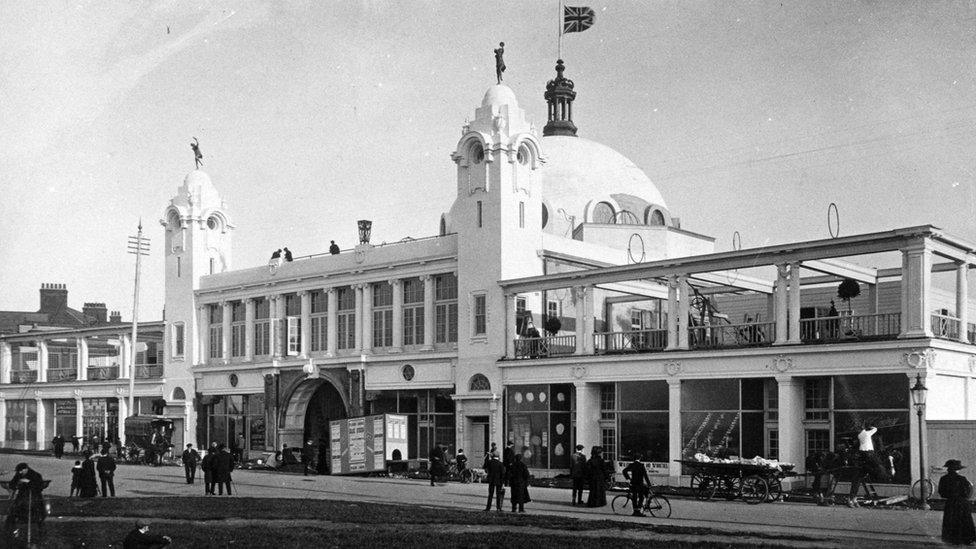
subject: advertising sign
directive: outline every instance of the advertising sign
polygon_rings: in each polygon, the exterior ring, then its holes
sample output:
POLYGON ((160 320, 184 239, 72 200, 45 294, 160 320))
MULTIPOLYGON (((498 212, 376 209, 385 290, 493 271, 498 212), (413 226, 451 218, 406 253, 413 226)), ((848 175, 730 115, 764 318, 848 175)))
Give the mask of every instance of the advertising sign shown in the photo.
POLYGON ((386 460, 394 459, 394 452, 398 450, 399 459, 405 459, 407 451, 407 416, 383 414, 378 415, 338 420, 330 422, 330 445, 332 468, 332 474, 355 474, 386 470, 386 460))
MULTIPOLYGON (((668 476, 669 474, 669 462, 641 462, 645 467, 649 475, 668 476)), ((618 474, 622 474, 623 470, 632 462, 628 461, 618 461, 615 462, 615 472, 618 474)))

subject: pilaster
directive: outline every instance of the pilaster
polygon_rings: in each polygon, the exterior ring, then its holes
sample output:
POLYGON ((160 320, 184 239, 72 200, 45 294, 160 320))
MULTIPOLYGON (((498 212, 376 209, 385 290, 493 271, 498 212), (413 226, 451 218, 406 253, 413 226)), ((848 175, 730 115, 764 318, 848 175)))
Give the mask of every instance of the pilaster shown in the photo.
POLYGON ((576 322, 575 329, 575 352, 578 356, 586 354, 585 342, 586 334, 586 287, 582 286, 572 287, 572 295, 575 313, 576 322))
POLYGON ((327 355, 331 357, 336 356, 338 339, 338 316, 337 309, 338 305, 336 288, 329 287, 325 289, 327 296, 327 355))
POLYGON ((676 461, 682 459, 681 402, 681 379, 668 379, 669 393, 669 433, 668 437, 669 473, 669 485, 674 486, 680 486, 681 464, 676 461))
POLYGON ((434 277, 431 275, 424 275, 420 277, 424 284, 424 340, 421 349, 426 351, 433 350, 434 346, 435 315, 434 306, 434 277))
MULTIPOLYGON (((515 359, 515 342, 517 321, 516 318, 516 294, 504 294, 504 315, 505 323, 504 330, 505 338, 506 358, 515 359)), ((579 326, 583 323, 577 322, 577 333, 579 333, 579 326)))
POLYGON ((254 360, 255 342, 256 303, 253 298, 244 299, 245 307, 245 361, 250 362, 254 360))
POLYGON ((795 463, 800 469, 804 460, 803 422, 804 408, 804 382, 802 378, 785 375, 776 375, 778 402, 778 415, 777 428, 779 440, 779 451, 778 460, 782 462, 795 463))
POLYGON ((600 417, 600 388, 598 384, 579 381, 574 382, 576 395, 576 444, 582 444, 588 449, 601 444, 599 423, 600 417))
POLYGON ((197 307, 196 337, 198 342, 196 346, 197 357, 196 364, 207 364, 210 359, 210 346, 209 305, 202 305, 197 307))
POLYGON ((78 381, 87 380, 87 369, 89 358, 89 349, 86 337, 76 337, 77 370, 76 375, 78 381))
POLYGON ((678 349, 679 330, 679 326, 683 326, 687 321, 679 321, 678 306, 678 282, 676 276, 669 276, 667 280, 668 292, 668 300, 667 335, 666 350, 673 350, 678 349))
POLYGON ((362 290, 362 315, 359 332, 362 334, 362 342, 361 353, 371 353, 373 346, 373 313, 372 309, 373 303, 373 286, 368 283, 364 283, 362 290))
POLYGON ((354 347, 356 351, 361 353, 363 348, 363 334, 361 329, 363 316, 363 284, 356 284, 351 287, 353 288, 355 300, 354 343, 354 347))
POLYGON ((930 302, 932 252, 923 244, 903 250, 904 263, 905 267, 902 274, 902 283, 905 289, 902 314, 902 333, 899 337, 933 337, 931 326, 931 311, 930 302))
POLYGON ((279 294, 274 296, 271 313, 273 320, 272 324, 273 328, 272 340, 273 354, 275 358, 287 357, 287 331, 286 308, 286 300, 284 295, 279 294))
POLYGON ((392 317, 393 346, 392 351, 397 352, 403 349, 403 322, 404 318, 403 307, 404 297, 403 284, 401 279, 391 279, 388 283, 392 286, 393 308, 392 317))
POLYGON ((38 353, 38 369, 37 382, 42 383, 47 381, 47 376, 49 365, 49 352, 48 345, 46 340, 41 339, 37 341, 38 353))
POLYGON ((223 315, 222 318, 222 359, 225 364, 229 362, 231 357, 232 331, 232 304, 227 301, 221 302, 223 315))
POLYGON ((12 367, 12 350, 11 345, 7 342, 0 342, 0 383, 5 384, 10 384, 10 374, 12 367))
POLYGON ((689 350, 689 331, 691 327, 689 320, 690 294, 686 275, 680 275, 677 279, 680 300, 678 306, 679 325, 678 336, 678 348, 682 350, 689 350))
POLYGON ((301 307, 300 312, 301 317, 300 322, 300 358, 308 358, 311 354, 310 346, 311 344, 311 293, 307 291, 303 290, 298 292, 301 307))
POLYGON ((46 449, 47 438, 47 412, 45 408, 43 399, 39 397, 35 398, 36 404, 37 417, 36 440, 36 447, 38 450, 42 450, 46 449))
MULTIPOLYGON (((82 438, 84 437, 84 421, 83 398, 76 392, 75 400, 76 410, 76 423, 75 436, 82 438)), ((127 399, 121 398, 118 399, 120 408, 120 424, 124 424, 124 418, 131 414, 122 415, 123 407, 124 405, 126 410, 128 410, 128 404, 127 399)), ((125 442, 124 432, 123 436, 119 439, 125 442)))
POLYGON ((956 268, 956 315, 959 319, 960 326, 959 335, 959 341, 969 344, 968 329, 968 264, 964 262, 959 262, 956 268))

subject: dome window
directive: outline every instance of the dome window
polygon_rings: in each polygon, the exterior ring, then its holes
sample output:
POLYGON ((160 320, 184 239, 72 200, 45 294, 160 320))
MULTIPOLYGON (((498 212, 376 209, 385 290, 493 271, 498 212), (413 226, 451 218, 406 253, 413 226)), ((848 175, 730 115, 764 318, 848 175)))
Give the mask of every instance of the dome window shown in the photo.
POLYGON ((655 209, 649 209, 646 215, 645 224, 651 226, 665 226, 665 219, 663 214, 661 210, 655 209))
POLYGON ((531 153, 529 151, 527 147, 523 146, 518 149, 517 158, 518 162, 522 165, 528 165, 531 157, 531 153))
POLYGON ((212 230, 216 230, 220 227, 220 223, 218 219, 215 217, 209 217, 207 221, 207 227, 212 230))
POLYGON ((630 211, 622 210, 614 216, 612 223, 616 224, 625 225, 639 225, 641 224, 638 217, 630 211))
POLYGON ((474 164, 480 164, 484 159, 484 150, 482 146, 478 143, 474 143, 471 147, 470 152, 470 156, 474 164))
POLYGON ((615 212, 613 206, 606 202, 599 202, 594 208, 591 220, 593 223, 604 224, 614 224, 615 212))

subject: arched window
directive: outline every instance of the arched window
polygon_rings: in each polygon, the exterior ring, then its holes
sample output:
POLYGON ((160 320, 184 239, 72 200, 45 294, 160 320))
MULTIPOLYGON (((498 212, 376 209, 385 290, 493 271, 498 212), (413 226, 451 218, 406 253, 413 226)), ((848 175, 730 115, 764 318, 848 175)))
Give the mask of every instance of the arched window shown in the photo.
POLYGON ((172 400, 186 400, 185 391, 180 387, 176 387, 173 391, 172 400))
POLYGON ((469 391, 490 391, 491 389, 490 383, 488 379, 485 375, 479 373, 472 376, 469 382, 469 391))
POLYGON ((636 215, 629 211, 625 210, 622 210, 614 216, 613 223, 623 225, 640 225, 639 219, 636 215))
POLYGON ((665 225, 665 219, 663 214, 661 210, 655 209, 649 209, 647 212, 645 222, 646 225, 655 226, 661 226, 665 225))
POLYGON ((476 142, 471 145, 469 151, 469 155, 473 164, 480 164, 484 159, 484 150, 481 144, 476 142))
POLYGON ((599 202, 594 208, 591 221, 594 223, 607 224, 612 224, 614 221, 615 212, 613 206, 606 202, 599 202))
POLYGON ((526 146, 521 146, 518 151, 517 155, 517 159, 519 163, 523 165, 527 165, 530 162, 531 154, 526 146))

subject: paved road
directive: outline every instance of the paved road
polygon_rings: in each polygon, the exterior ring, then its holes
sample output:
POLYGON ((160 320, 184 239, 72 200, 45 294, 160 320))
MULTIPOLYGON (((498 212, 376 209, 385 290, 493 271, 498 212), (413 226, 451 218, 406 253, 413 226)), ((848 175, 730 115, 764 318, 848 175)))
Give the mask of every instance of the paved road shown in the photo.
MULTIPOLYGON (((738 502, 704 502, 688 499, 672 500, 673 513, 671 519, 643 519, 613 515, 610 507, 591 509, 569 505, 569 490, 550 488, 531 488, 532 503, 527 506, 527 512, 568 516, 583 519, 650 520, 656 523, 712 528, 720 531, 777 533, 808 536, 817 539, 860 538, 877 542, 886 540, 918 545, 939 543, 941 512, 900 509, 849 509, 845 507, 819 507, 811 504, 772 503, 753 506, 738 502)), ((487 491, 484 485, 451 483, 430 487, 427 481, 404 479, 347 477, 315 477, 260 471, 234 471, 235 496, 295 498, 298 506, 303 499, 333 499, 351 501, 395 502, 419 505, 483 510, 487 491)), ((157 467, 122 465, 117 472, 116 487, 118 496, 156 497, 204 494, 201 479, 194 485, 186 485, 182 467, 157 467)), ((47 494, 67 497, 70 485, 70 471, 75 459, 0 454, 0 470, 4 479, 10 478, 16 462, 26 461, 52 482, 47 494)))

